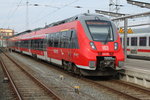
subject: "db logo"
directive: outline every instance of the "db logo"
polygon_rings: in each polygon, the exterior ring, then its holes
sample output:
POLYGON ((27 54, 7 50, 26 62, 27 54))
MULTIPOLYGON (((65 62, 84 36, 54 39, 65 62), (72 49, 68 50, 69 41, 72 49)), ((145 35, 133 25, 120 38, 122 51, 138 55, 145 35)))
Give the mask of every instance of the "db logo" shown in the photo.
POLYGON ((109 47, 107 46, 102 46, 102 50, 109 50, 109 47))

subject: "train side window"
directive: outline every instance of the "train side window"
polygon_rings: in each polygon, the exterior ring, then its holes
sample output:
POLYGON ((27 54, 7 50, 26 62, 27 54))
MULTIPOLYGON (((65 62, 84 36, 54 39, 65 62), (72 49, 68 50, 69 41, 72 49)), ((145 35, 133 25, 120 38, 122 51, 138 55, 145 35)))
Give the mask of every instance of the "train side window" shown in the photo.
POLYGON ((31 48, 34 49, 34 40, 31 40, 31 48))
POLYGON ((65 31, 64 34, 64 48, 67 48, 68 47, 68 43, 67 45, 68 42, 67 37, 68 37, 67 35, 67 31, 65 31))
POLYGON ((42 49, 40 47, 42 46, 40 45, 41 39, 38 39, 37 42, 38 46, 38 50, 42 49))
POLYGON ((149 47, 150 45, 150 36, 149 38, 149 47))
POLYGON ((54 42, 55 34, 53 34, 55 33, 51 34, 51 43, 52 41, 51 47, 54 47, 54 42))
POLYGON ((129 46, 129 38, 127 38, 127 46, 129 46))
POLYGON ((51 34, 48 34, 48 47, 52 46, 51 45, 51 34))
POLYGON ((39 49, 39 45, 38 40, 34 40, 36 41, 36 50, 38 50, 39 49))
POLYGON ((39 45, 39 50, 43 50, 43 39, 39 39, 39 43, 38 41, 39 45))
POLYGON ((48 37, 48 41, 49 47, 52 47, 53 42, 52 38, 52 34, 49 34, 48 37))
POLYGON ((44 38, 43 41, 43 49, 45 52, 47 45, 47 38, 44 38))
POLYGON ((137 37, 131 37, 131 46, 137 46, 137 37))
POLYGON ((28 48, 28 40, 25 40, 25 48, 28 48))
POLYGON ((62 33, 60 31, 58 34, 59 38, 58 36, 58 47, 61 48, 61 37, 62 33))
POLYGON ((58 47, 59 37, 59 33, 55 33, 54 36, 54 47, 58 47))
POLYGON ((146 46, 147 44, 146 45, 147 41, 146 37, 140 37, 139 44, 139 46, 146 46))
POLYGON ((68 48, 72 48, 72 36, 73 32, 74 31, 70 30, 68 32, 68 48))
POLYGON ((61 39, 61 48, 65 48, 66 44, 66 32, 62 32, 61 39))
POLYGON ((34 47, 35 51, 37 48, 37 42, 38 41, 34 40, 34 47))
POLYGON ((29 40, 29 49, 32 49, 32 40, 29 40))
POLYGON ((24 48, 26 48, 26 40, 24 40, 24 48))
POLYGON ((31 49, 34 49, 34 40, 31 40, 31 49))

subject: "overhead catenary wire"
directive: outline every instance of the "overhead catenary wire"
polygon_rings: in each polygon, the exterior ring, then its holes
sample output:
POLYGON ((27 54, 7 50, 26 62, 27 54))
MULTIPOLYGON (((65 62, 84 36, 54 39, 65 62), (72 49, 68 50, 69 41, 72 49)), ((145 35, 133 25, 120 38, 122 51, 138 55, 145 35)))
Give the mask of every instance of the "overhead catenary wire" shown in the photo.
POLYGON ((80 0, 76 0, 74 1, 69 3, 62 6, 63 7, 58 8, 55 10, 51 12, 43 17, 41 17, 41 18, 34 21, 33 23, 38 22, 39 22, 44 19, 44 17, 50 16, 51 15, 55 13, 61 9, 66 7, 80 0))
MULTIPOLYGON (((29 24, 37 23, 36 24, 43 20, 44 18, 52 15, 61 9, 62 9, 69 6, 70 5, 80 0, 76 0, 74 1, 73 1, 64 5, 61 7, 57 7, 57 9, 56 9, 44 16, 36 20, 29 24)), ((25 25, 21 28, 24 29, 26 26, 25 25)))
MULTIPOLYGON (((12 13, 11 13, 11 10, 9 11, 9 13, 8 13, 8 20, 4 22, 4 24, 1 26, 4 27, 4 25, 5 25, 10 22, 9 22, 13 17, 20 6, 20 5, 22 3, 23 0, 20 0, 16 8, 12 11, 12 13), (9 16, 9 14, 11 15, 9 16), (11 14, 10 13, 11 13, 11 14)), ((9 26, 8 26, 9 27, 9 26)))

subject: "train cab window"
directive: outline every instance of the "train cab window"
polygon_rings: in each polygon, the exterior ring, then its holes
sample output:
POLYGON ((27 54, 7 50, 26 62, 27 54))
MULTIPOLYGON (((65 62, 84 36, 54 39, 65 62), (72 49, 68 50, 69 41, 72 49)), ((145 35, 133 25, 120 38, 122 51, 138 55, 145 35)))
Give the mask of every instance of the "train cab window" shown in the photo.
POLYGON ((131 37, 131 46, 137 46, 137 37, 131 37))
POLYGON ((129 38, 127 38, 127 46, 129 46, 129 38))
POLYGON ((89 20, 87 21, 86 22, 87 26, 92 37, 94 41, 107 41, 105 42, 109 41, 113 41, 114 37, 113 36, 113 32, 111 24, 109 21, 94 20, 89 20))
POLYGON ((140 37, 139 42, 139 46, 146 46, 147 44, 146 45, 147 41, 146 37, 140 37))

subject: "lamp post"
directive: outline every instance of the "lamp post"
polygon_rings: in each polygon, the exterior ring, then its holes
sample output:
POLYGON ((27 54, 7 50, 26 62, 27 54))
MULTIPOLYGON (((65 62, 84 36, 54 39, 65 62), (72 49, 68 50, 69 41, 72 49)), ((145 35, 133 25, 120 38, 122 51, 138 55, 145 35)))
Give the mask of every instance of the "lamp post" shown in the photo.
MULTIPOLYGON (((76 8, 80 8, 79 9, 84 7, 78 6, 73 6, 76 8)), ((90 13, 90 10, 88 8, 87 13, 90 13)))
POLYGON ((29 13, 28 8, 29 4, 28 0, 26 2, 26 30, 28 30, 29 26, 29 16, 28 18, 29 13))

